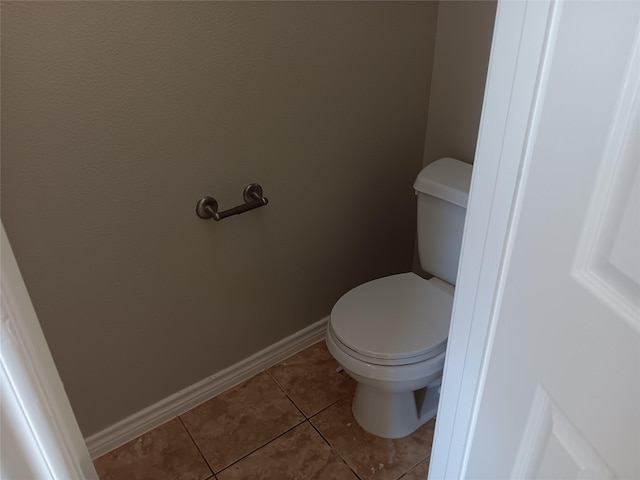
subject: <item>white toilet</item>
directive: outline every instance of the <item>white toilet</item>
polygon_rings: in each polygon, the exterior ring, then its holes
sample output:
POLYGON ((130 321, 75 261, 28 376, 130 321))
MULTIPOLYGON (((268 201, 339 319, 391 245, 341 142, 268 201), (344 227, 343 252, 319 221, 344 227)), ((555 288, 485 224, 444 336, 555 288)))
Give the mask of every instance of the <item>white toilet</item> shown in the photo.
POLYGON ((417 215, 418 251, 422 268, 434 277, 426 280, 413 273, 404 273, 373 280, 351 290, 341 297, 332 310, 326 336, 327 348, 348 374, 358 382, 352 406, 354 417, 364 429, 380 437, 397 438, 409 435, 436 414, 452 308, 453 298, 472 168, 469 164, 450 158, 443 158, 425 167, 419 174, 414 184, 418 200, 417 215))

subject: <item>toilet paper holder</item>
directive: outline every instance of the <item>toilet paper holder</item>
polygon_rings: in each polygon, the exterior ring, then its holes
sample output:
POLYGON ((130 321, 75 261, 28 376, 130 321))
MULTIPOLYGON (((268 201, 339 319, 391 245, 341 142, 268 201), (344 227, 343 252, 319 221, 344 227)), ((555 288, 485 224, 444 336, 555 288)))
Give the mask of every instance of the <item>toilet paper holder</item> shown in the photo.
POLYGON ((197 202, 196 209, 196 214, 203 219, 208 219, 212 218, 216 221, 219 221, 230 216, 239 214, 267 205, 268 199, 263 196, 263 189, 258 183, 250 183, 243 191, 243 196, 245 203, 224 211, 218 212, 218 203, 214 197, 208 196, 203 197, 197 202))

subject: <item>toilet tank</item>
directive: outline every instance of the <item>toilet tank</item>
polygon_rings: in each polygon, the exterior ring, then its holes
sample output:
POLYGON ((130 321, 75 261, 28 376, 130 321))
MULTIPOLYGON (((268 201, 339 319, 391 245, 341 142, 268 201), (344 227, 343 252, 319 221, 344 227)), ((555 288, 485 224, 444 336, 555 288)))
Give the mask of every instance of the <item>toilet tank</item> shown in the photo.
POLYGON ((417 197, 417 241, 421 267, 424 271, 453 285, 455 284, 460 254, 463 230, 471 178, 472 166, 468 164, 452 158, 442 158, 423 168, 416 179, 414 186, 417 197))

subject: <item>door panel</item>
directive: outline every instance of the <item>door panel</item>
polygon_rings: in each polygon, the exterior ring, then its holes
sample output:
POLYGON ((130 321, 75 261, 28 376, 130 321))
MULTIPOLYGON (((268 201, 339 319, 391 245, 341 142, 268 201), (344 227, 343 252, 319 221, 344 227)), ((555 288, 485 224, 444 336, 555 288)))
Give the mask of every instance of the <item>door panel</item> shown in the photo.
POLYGON ((554 479, 595 479, 603 480, 615 478, 615 474, 597 452, 581 434, 578 428, 572 424, 567 415, 562 412, 542 387, 538 387, 523 434, 511 477, 516 479, 523 478, 554 479))
POLYGON ((552 5, 545 53, 534 103, 503 267, 503 274, 494 307, 485 374, 474 429, 471 433, 466 478, 640 478, 640 280, 640 223, 638 123, 640 2, 565 2, 552 5))

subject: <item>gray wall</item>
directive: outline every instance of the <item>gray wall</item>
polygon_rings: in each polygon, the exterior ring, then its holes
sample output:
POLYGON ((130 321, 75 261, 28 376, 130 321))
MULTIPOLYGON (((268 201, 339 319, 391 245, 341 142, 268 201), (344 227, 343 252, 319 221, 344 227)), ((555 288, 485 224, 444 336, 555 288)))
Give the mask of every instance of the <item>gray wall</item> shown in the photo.
POLYGON ((434 55, 427 128, 425 141, 424 166, 447 155, 469 163, 473 163, 482 105, 497 2, 473 0, 469 1, 443 0, 440 4, 437 25, 437 36, 434 55))
MULTIPOLYGON (((497 1, 472 0, 468 1, 450 0, 441 0, 439 5, 436 40, 434 52, 423 162, 425 166, 442 157, 453 157, 468 163, 473 163, 485 86, 497 1)), ((431 277, 421 269, 416 246, 414 252, 413 271, 424 277, 431 277)))
POLYGON ((1 2, 2 161, 1 216, 83 433, 87 436, 238 361, 328 315, 336 298, 359 282, 410 269, 415 229, 412 181, 422 165, 437 11, 437 3, 321 2, 317 3, 117 2, 1 2), (193 208, 201 195, 214 194, 223 209, 239 203, 244 185, 260 181, 270 202, 267 207, 217 223, 198 219, 193 208))

